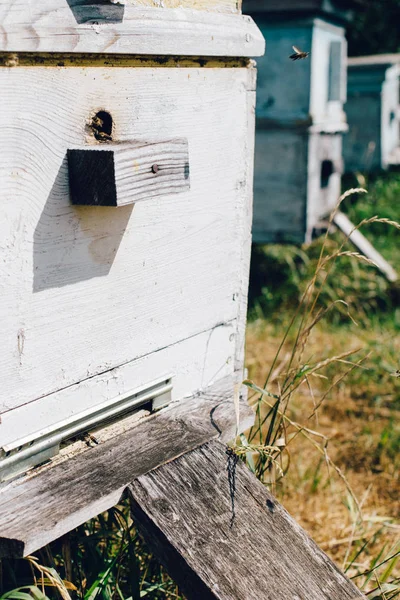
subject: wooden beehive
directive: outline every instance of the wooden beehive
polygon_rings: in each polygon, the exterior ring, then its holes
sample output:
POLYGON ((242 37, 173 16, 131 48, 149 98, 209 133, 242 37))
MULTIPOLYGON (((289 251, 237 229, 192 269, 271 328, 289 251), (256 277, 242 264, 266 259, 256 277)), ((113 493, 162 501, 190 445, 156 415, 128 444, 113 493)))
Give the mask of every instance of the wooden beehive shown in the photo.
POLYGON ((256 243, 279 242, 300 243, 311 238, 321 219, 327 215, 335 205, 340 194, 342 163, 342 137, 347 128, 343 107, 346 97, 346 66, 347 46, 345 38, 345 24, 350 17, 352 1, 292 0, 244 0, 244 10, 253 16, 265 37, 268 50, 267 55, 258 61, 258 80, 253 239, 256 243), (288 57, 293 53, 292 44, 311 54, 307 59, 293 62, 288 57))
POLYGON ((348 59, 348 96, 346 110, 349 127, 349 131, 344 140, 344 155, 346 171, 370 171, 384 169, 400 163, 400 101, 399 97, 400 71, 400 54, 382 54, 384 55, 365 56, 348 59))
POLYGON ((0 481, 7 479, 54 455, 65 438, 149 401, 158 406, 205 390, 220 379, 232 386, 242 375, 251 222, 255 86, 255 66, 247 57, 264 53, 264 39, 250 18, 242 15, 236 0, 132 0, 123 3, 112 0, 0 0, 1 163, 0 168, 2 218, 0 282, 2 381, 0 396, 0 481))

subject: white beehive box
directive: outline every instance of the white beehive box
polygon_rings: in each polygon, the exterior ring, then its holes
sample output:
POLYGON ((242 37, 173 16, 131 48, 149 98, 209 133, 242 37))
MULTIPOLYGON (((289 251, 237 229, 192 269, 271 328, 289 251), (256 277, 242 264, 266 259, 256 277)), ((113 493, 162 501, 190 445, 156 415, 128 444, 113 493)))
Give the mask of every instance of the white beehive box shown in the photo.
POLYGON ((347 126, 343 107, 346 97, 346 68, 347 46, 344 27, 351 14, 351 0, 326 2, 319 0, 244 0, 244 10, 254 18, 266 39, 268 53, 258 61, 257 122, 255 172, 253 238, 256 243, 283 242, 300 243, 311 238, 321 219, 327 215, 335 205, 340 194, 342 166, 342 138, 347 126), (293 62, 288 57, 293 53, 292 44, 311 54, 307 59, 293 62))
POLYGON ((264 53, 264 40, 251 19, 240 14, 236 0, 163 0, 131 0, 124 4, 99 0, 88 3, 81 0, 0 0, 0 48, 1 198, 0 337, 2 376, 0 399, 0 481, 55 453, 61 440, 84 427, 147 400, 158 404, 188 396, 225 377, 233 382, 242 376, 244 336, 251 228, 255 85, 255 68, 247 57, 264 53))
POLYGON ((384 54, 380 55, 356 57, 348 59, 348 98, 346 106, 346 110, 349 127, 349 131, 344 140, 344 155, 346 171, 368 171, 387 168, 400 163, 400 102, 399 95, 400 73, 400 54, 384 54))

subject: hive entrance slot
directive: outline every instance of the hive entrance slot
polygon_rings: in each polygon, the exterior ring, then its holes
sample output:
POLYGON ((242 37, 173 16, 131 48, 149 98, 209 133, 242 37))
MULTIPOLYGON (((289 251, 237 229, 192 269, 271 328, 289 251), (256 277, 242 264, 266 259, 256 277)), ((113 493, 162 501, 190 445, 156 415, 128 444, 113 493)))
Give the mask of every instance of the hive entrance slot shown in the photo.
POLYGON ((72 415, 63 421, 54 423, 43 429, 24 438, 13 441, 0 447, 0 484, 21 474, 38 465, 48 461, 59 453, 60 446, 82 434, 94 431, 121 420, 140 408, 153 411, 163 407, 170 403, 173 385, 171 377, 166 377, 135 390, 107 400, 80 413, 72 415))
POLYGON ((333 163, 331 160, 323 160, 321 166, 321 188, 327 188, 329 184, 329 181, 331 176, 334 172, 334 168, 333 163))
POLYGON ((109 112, 101 110, 96 113, 93 117, 91 123, 91 128, 93 131, 94 137, 99 141, 111 141, 112 139, 113 120, 111 115, 109 112))

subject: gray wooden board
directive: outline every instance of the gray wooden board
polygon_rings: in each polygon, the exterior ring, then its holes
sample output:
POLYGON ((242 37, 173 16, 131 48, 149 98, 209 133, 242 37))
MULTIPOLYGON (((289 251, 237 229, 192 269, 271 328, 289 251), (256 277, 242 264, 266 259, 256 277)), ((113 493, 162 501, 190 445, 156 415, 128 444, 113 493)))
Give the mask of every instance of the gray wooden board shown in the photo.
MULTIPOLYGON (((226 441, 235 435, 237 423, 233 397, 233 378, 226 378, 202 394, 174 404, 143 420, 135 427, 107 441, 49 468, 33 470, 30 475, 11 483, 0 491, 0 558, 5 556, 20 557, 28 555, 117 503, 128 484, 141 475, 214 438, 220 437, 226 441)), ((241 403, 241 428, 245 429, 253 423, 253 415, 247 404, 241 403)))
POLYGON ((218 441, 213 441, 139 478, 129 486, 133 516, 146 541, 164 564, 189 600, 354 600, 364 597, 317 546, 266 489, 241 462, 237 465, 235 503, 236 517, 231 528, 231 504, 227 473, 227 458, 224 446, 218 441))

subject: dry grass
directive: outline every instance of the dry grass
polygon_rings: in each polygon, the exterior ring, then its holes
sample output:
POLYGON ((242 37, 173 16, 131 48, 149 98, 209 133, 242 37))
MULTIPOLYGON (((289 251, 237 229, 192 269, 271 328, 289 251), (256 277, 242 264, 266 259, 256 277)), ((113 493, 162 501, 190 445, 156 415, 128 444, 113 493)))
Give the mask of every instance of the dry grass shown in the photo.
MULTIPOLYGON (((247 358, 250 378, 246 381, 256 413, 255 426, 236 442, 237 451, 246 455, 249 466, 263 482, 279 495, 289 510, 371 598, 390 600, 400 596, 400 536, 399 505, 400 430, 396 419, 400 405, 398 393, 398 347, 391 338, 385 347, 383 333, 376 327, 359 327, 353 317, 355 305, 339 295, 335 267, 345 258, 370 268, 370 264, 348 245, 348 237, 331 245, 328 231, 321 245, 310 281, 302 283, 298 304, 291 316, 279 316, 278 334, 261 319, 248 328, 247 358), (337 310, 348 316, 347 324, 335 330, 324 322, 329 314, 337 310)), ((398 230, 400 225, 391 218, 363 217, 353 231, 372 225, 386 226, 398 230)), ((330 219, 346 198, 366 191, 356 188, 344 193, 330 219)), ((361 313, 363 324, 367 323, 366 314, 361 313)))
MULTIPOLYGON (((362 372, 350 374, 347 383, 344 378, 327 396, 316 413, 313 408, 320 402, 329 381, 333 378, 339 379, 346 369, 336 363, 331 364, 326 372, 329 380, 315 379, 311 388, 304 382, 287 411, 289 419, 323 435, 328 440, 327 451, 331 460, 341 470, 361 506, 362 521, 345 482, 328 464, 304 436, 298 435, 288 449, 290 453, 290 466, 284 478, 280 478, 274 489, 287 509, 341 567, 347 567, 363 544, 369 540, 368 546, 350 568, 350 575, 366 570, 383 549, 385 556, 400 543, 400 429, 397 425, 400 407, 399 382, 392 374, 397 368, 395 357, 400 350, 400 339, 391 339, 392 364, 386 365, 385 376, 382 382, 380 357, 372 354, 364 363, 362 372)), ((317 325, 308 338, 307 355, 322 359, 339 354, 345 349, 369 348, 376 340, 376 332, 354 326, 343 330, 317 325)), ((262 384, 279 348, 281 339, 272 325, 268 326, 265 321, 249 324, 247 336, 247 363, 250 379, 262 384)), ((282 360, 276 366, 275 387, 290 353, 293 341, 289 339, 281 352, 282 360)), ((385 347, 385 333, 381 334, 382 351, 385 347)))

